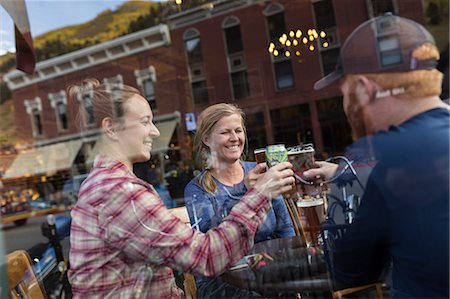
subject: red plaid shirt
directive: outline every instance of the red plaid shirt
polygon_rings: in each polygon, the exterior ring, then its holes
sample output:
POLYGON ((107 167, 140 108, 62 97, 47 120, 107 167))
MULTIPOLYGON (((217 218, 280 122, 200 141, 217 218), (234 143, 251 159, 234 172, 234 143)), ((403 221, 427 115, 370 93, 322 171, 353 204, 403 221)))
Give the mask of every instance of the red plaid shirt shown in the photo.
POLYGON ((177 298, 184 297, 183 292, 176 285, 171 268, 204 276, 217 276, 236 262, 252 248, 255 233, 259 224, 265 220, 267 210, 271 207, 271 201, 251 190, 245 195, 246 200, 238 203, 218 227, 210 230, 205 234, 190 228, 183 223, 166 208, 152 186, 137 178, 123 163, 104 156, 97 156, 92 171, 81 187, 78 201, 71 213, 72 218, 69 278, 75 298, 177 298))

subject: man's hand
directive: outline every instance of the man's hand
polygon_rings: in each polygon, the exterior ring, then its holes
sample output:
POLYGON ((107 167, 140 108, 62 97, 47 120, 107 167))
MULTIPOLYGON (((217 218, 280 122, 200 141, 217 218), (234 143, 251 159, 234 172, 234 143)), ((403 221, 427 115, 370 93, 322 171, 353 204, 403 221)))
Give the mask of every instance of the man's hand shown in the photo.
POLYGON ((338 164, 322 161, 316 161, 315 164, 320 167, 316 168, 312 168, 303 172, 303 175, 306 179, 311 181, 320 178, 326 181, 331 179, 335 174, 337 170, 339 165, 338 164))

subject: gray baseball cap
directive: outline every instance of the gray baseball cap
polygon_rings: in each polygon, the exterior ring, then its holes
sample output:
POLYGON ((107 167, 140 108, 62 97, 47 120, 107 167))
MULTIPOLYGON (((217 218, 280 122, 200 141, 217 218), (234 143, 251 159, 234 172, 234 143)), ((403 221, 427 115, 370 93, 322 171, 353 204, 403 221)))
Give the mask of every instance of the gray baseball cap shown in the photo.
POLYGON ((338 80, 347 74, 379 73, 400 72, 405 72, 423 69, 431 69, 435 68, 437 64, 437 60, 433 59, 429 60, 419 60, 411 56, 414 49, 424 44, 428 43, 435 44, 434 38, 431 35, 423 26, 414 21, 388 13, 384 15, 370 19, 357 27, 347 38, 341 48, 338 62, 335 70, 315 83, 313 89, 318 90, 323 88, 338 80))

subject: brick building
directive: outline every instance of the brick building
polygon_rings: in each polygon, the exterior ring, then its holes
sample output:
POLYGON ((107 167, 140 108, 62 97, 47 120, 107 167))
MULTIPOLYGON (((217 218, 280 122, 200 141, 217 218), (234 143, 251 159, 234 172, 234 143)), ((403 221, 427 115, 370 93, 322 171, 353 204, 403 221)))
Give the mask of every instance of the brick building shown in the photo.
MULTIPOLYGON (((424 23, 422 0, 277 0, 221 0, 170 16, 167 25, 163 24, 110 41, 38 63, 35 74, 30 76, 15 70, 4 76, 12 92, 19 136, 39 146, 80 139, 86 153, 93 147, 98 126, 88 114, 87 122, 78 126, 76 115, 80 104, 89 108, 90 102, 87 97, 68 104, 65 90, 67 86, 88 77, 94 77, 107 83, 123 83, 140 88, 154 110, 157 122, 166 127, 162 133, 163 141, 160 150, 179 149, 178 160, 191 157, 189 145, 192 127, 182 120, 194 117, 208 105, 220 102, 237 103, 246 113, 250 149, 276 143, 284 143, 289 146, 304 142, 314 142, 317 151, 338 154, 350 141, 350 133, 342 107, 342 99, 336 86, 325 91, 313 91, 313 82, 333 70, 341 44, 355 27, 369 18, 388 11, 424 23), (292 45, 281 44, 279 38, 284 32, 292 45), (323 31, 327 34, 324 38, 318 36, 323 31), (274 49, 280 54, 275 56, 274 49)), ((380 32, 380 40, 394 40, 396 35, 380 32)), ((392 47, 386 54, 395 54, 396 49, 392 47)))

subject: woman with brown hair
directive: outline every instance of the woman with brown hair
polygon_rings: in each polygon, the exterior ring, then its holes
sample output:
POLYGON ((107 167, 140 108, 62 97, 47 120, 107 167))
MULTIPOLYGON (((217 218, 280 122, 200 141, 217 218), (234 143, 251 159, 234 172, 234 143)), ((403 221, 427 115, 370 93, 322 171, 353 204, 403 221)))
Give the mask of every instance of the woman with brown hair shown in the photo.
MULTIPOLYGON (((207 232, 212 228, 217 226, 226 219, 232 208, 240 202, 242 197, 254 184, 266 167, 264 162, 258 165, 254 162, 246 162, 243 157, 247 146, 247 141, 245 124, 245 115, 240 108, 232 104, 220 103, 208 107, 200 114, 198 127, 194 141, 195 150, 198 159, 204 170, 185 187, 185 201, 192 226, 203 232, 207 232)), ((273 208, 268 211, 268 216, 265 222, 261 224, 255 237, 255 243, 273 238, 294 236, 295 232, 287 209, 282 198, 278 198, 272 202, 273 208)), ((197 281, 199 298, 250 298, 259 296, 246 290, 240 290, 220 280, 220 278, 210 279, 199 277, 197 281)))
MULTIPOLYGON (((69 89, 70 99, 89 97, 92 102, 95 121, 101 128, 100 149, 90 173, 80 188, 78 201, 71 213, 72 218, 69 278, 75 298, 183 298, 183 291, 176 286, 172 269, 207 276, 219 275, 241 258, 252 246, 257 227, 265 220, 267 211, 271 208, 271 198, 289 189, 293 181, 291 164, 285 163, 271 169, 259 178, 242 200, 241 204, 237 204, 220 226, 204 234, 190 228, 183 223, 166 208, 152 186, 134 175, 132 171, 132 164, 149 160, 153 141, 160 133, 152 122, 153 116, 148 102, 132 87, 120 85, 109 88, 95 80, 91 79, 69 89)), ((81 120, 86 113, 81 105, 81 120)))

